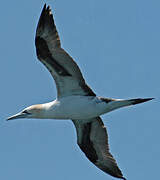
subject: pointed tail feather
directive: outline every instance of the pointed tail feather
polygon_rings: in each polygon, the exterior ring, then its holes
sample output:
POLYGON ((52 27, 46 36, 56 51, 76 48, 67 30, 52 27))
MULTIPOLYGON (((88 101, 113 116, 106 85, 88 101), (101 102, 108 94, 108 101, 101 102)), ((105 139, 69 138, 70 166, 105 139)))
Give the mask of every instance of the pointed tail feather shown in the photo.
POLYGON ((131 102, 131 105, 133 105, 146 102, 151 100, 155 98, 143 98, 145 99, 141 98, 136 98, 138 99, 133 99, 127 100, 131 102))
POLYGON ((109 102, 110 104, 110 110, 108 111, 110 111, 121 108, 122 107, 134 105, 141 103, 143 103, 151 100, 155 98, 138 98, 136 99, 126 99, 128 100, 120 99, 115 99, 109 102))

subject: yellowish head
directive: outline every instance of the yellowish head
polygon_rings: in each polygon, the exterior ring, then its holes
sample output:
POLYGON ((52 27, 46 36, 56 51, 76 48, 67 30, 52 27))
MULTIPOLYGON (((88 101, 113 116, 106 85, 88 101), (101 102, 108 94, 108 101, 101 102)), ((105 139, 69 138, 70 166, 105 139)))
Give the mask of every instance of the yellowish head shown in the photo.
POLYGON ((44 105, 39 104, 37 105, 33 105, 26 108, 22 111, 21 112, 14 115, 6 119, 9 120, 24 118, 43 118, 44 111, 43 106, 44 105))

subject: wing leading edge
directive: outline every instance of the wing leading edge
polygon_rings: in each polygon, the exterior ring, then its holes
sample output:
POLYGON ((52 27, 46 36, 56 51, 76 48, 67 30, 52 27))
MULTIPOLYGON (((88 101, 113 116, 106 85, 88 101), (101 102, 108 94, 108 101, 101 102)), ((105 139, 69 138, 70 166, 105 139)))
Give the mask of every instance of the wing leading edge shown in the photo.
POLYGON ((54 22, 53 15, 52 15, 50 7, 46 7, 46 4, 45 4, 40 17, 37 28, 35 42, 37 55, 38 59, 45 65, 50 72, 55 81, 57 89, 58 95, 58 97, 62 97, 72 95, 80 95, 95 96, 95 94, 89 87, 85 82, 85 81, 79 68, 75 62, 61 47, 59 36, 54 22))
POLYGON ((76 128, 77 134, 77 142, 82 151, 83 151, 89 160, 93 163, 99 168, 103 171, 111 175, 112 176, 126 180, 123 176, 121 170, 119 169, 117 164, 115 160, 109 151, 109 148, 107 131, 100 117, 96 117, 98 118, 93 119, 92 122, 86 123, 82 123, 82 121, 74 120, 72 120, 76 128))

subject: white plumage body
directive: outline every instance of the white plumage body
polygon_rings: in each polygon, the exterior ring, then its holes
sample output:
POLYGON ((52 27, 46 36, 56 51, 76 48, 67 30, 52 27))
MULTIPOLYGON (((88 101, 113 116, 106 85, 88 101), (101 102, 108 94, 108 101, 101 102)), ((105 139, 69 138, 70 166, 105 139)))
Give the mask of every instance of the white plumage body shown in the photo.
POLYGON ((56 100, 49 103, 43 104, 43 107, 45 110, 44 114, 45 118, 52 119, 70 119, 75 120, 73 119, 83 120, 81 119, 86 120, 91 119, 94 117, 100 116, 108 111, 107 104, 99 98, 98 97, 86 96, 68 96, 66 97, 65 97, 57 99, 56 100))

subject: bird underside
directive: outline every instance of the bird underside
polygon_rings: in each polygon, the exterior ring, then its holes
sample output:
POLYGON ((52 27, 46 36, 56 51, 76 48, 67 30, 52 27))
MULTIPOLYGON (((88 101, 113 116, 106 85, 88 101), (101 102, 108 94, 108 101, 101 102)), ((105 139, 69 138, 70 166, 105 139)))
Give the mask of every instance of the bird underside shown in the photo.
POLYGON ((99 168, 103 171, 111 175, 112 176, 123 179, 125 180, 120 169, 119 168, 114 158, 109 151, 108 136, 107 131, 100 117, 97 117, 92 119, 92 122, 87 123, 83 123, 80 121, 72 120, 76 128, 77 134, 77 142, 80 148, 85 154, 89 160, 93 163, 99 168))
POLYGON ((43 9, 37 26, 36 33, 35 41, 37 57, 45 66, 49 71, 53 78, 56 84, 57 92, 57 100, 49 103, 38 105, 34 105, 26 108, 22 111, 13 116, 9 117, 8 120, 23 118, 30 118, 53 119, 71 119, 75 126, 77 134, 77 142, 81 150, 85 153, 86 157, 100 169, 105 172, 112 176, 126 180, 123 175, 114 158, 109 150, 108 136, 107 131, 100 117, 99 116, 101 115, 122 107, 133 105, 145 102, 153 99, 154 98, 140 99, 142 98, 125 100, 107 98, 97 97, 93 90, 88 86, 78 66, 71 56, 63 49, 62 49, 59 36, 56 27, 50 7, 45 4, 43 9))

